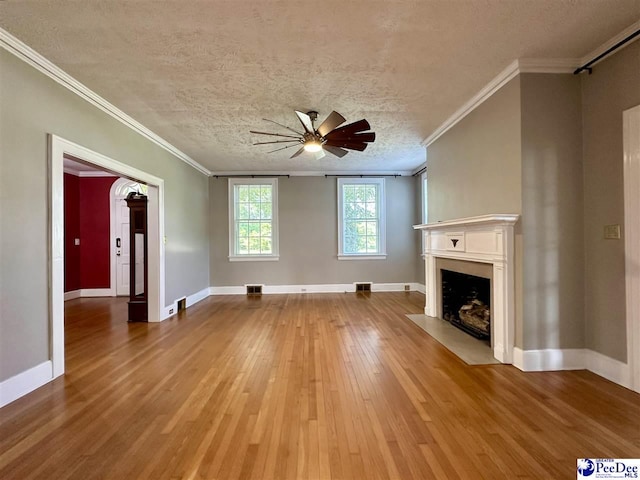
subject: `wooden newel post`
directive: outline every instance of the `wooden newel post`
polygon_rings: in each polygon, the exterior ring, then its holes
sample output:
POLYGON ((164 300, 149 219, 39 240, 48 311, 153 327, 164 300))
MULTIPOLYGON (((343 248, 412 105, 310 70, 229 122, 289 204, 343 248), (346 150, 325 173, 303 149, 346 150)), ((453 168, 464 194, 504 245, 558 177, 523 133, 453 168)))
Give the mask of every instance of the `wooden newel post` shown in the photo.
POLYGON ((131 192, 125 199, 130 212, 130 297, 128 304, 128 322, 148 322, 148 283, 147 274, 148 254, 147 213, 148 197, 136 192, 131 192))

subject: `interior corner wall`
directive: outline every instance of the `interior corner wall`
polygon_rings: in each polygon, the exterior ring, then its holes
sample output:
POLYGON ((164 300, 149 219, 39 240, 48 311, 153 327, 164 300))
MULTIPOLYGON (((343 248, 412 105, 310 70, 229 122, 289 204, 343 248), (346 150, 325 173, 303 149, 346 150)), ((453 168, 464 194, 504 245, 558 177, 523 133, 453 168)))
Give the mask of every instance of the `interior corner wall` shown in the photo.
POLYGON ((165 180, 165 304, 171 304, 175 299, 209 288, 209 226, 208 177, 65 88, 5 50, 0 48, 0 156, 0 217, 4 226, 0 231, 0 382, 50 360, 49 274, 47 134, 54 134, 165 180))
MULTIPOLYGON (((503 213, 522 214, 521 149, 521 122, 520 77, 516 76, 428 147, 428 213, 430 222, 488 214, 503 213)), ((519 221, 515 228, 515 263, 516 313, 515 338, 516 346, 523 345, 522 306, 522 235, 519 221)))
MULTIPOLYGON (((414 202, 417 207, 416 212, 416 216, 414 219, 414 224, 418 225, 423 223, 422 211, 423 205, 423 184, 421 176, 417 175, 415 178, 415 198, 414 202)), ((422 239, 423 233, 422 231, 416 231, 417 239, 417 251, 416 253, 419 265, 418 272, 418 278, 417 282, 426 286, 426 281, 425 264, 422 256, 423 252, 423 243, 422 239)))
POLYGON ((523 350, 584 348, 584 276, 582 152, 580 78, 571 74, 520 74, 522 148, 522 216, 521 223, 523 243, 523 350))
POLYGON ((289 178, 278 178, 279 261, 229 262, 229 246, 228 179, 211 177, 210 182, 211 237, 211 285, 216 286, 241 286, 247 283, 261 283, 267 285, 299 285, 351 283, 357 281, 370 281, 378 283, 393 283, 424 282, 419 277, 419 236, 412 227, 419 215, 415 210, 420 207, 415 202, 415 179, 411 177, 385 178, 387 237, 387 260, 338 260, 337 183, 336 178, 294 176, 289 178))
POLYGON ((81 282, 80 267, 81 257, 80 246, 75 244, 75 239, 80 237, 80 211, 79 188, 79 177, 68 173, 64 173, 64 216, 65 220, 64 231, 64 276, 65 292, 75 291, 81 289, 81 282))
POLYGON ((584 176, 584 217, 586 346, 590 349, 623 362, 627 361, 626 342, 625 271, 624 230, 623 135, 622 111, 640 104, 640 41, 636 41, 595 65, 592 74, 581 74, 584 176), (622 224, 622 238, 618 240, 605 240, 603 234, 604 225, 622 224))

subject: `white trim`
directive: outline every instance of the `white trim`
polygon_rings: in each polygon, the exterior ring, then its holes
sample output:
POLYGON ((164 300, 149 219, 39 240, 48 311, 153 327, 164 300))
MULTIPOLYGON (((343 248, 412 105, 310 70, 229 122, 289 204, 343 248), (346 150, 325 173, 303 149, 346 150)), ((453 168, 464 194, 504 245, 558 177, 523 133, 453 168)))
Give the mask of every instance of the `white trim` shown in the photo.
POLYGON ((5 30, 0 28, 0 46, 61 85, 120 122, 132 130, 138 133, 205 175, 210 175, 211 172, 180 150, 116 107, 58 67, 34 50, 5 30))
MULTIPOLYGON (((595 49, 580 59, 579 66, 583 65, 597 57, 622 40, 636 31, 640 29, 640 19, 615 36, 611 38, 595 49)), ((590 66, 590 68, 612 55, 618 52, 620 50, 617 50, 607 55, 590 66)), ((622 48, 628 46, 632 43, 640 38, 640 36, 638 36, 625 44, 622 48)))
POLYGON ((247 255, 245 256, 239 255, 228 256, 228 260, 231 262, 238 262, 259 261, 279 261, 279 255, 247 255))
POLYGON ((65 301, 76 299, 81 297, 81 290, 79 289, 77 290, 69 291, 64 293, 64 301, 67 302, 65 301))
POLYGON ((149 185, 149 230, 149 285, 149 321, 161 321, 163 317, 165 278, 164 246, 159 239, 164 237, 164 180, 130 166, 124 164, 55 135, 48 134, 49 188, 49 239, 50 287, 49 310, 51 330, 51 359, 54 378, 64 373, 64 196, 63 165, 65 153, 121 175, 137 179, 149 185))
POLYGON ((338 228, 338 260, 382 260, 386 259, 386 215, 387 202, 385 190, 385 178, 381 177, 363 177, 359 178, 345 177, 338 177, 337 182, 338 228), (353 185, 356 184, 375 184, 377 189, 378 227, 378 252, 374 253, 360 254, 350 254, 344 252, 344 197, 343 190, 346 185, 353 185))
MULTIPOLYGON (((355 282, 354 282, 354 283, 334 284, 309 284, 287 285, 271 285, 257 284, 263 286, 262 294, 285 294, 308 293, 351 293, 355 292, 355 283, 369 283, 372 285, 372 292, 397 292, 404 291, 404 285, 410 285, 410 291, 420 291, 420 287, 424 292, 424 286, 416 282, 395 283, 355 282)), ((211 286, 209 289, 209 295, 242 295, 246 294, 246 285, 241 286, 211 286)))
POLYGON ((629 365, 591 350, 586 350, 585 358, 586 362, 585 367, 590 371, 624 387, 631 389, 631 371, 629 365))
POLYGON ((521 73, 572 73, 579 65, 579 59, 519 59, 512 62, 475 95, 457 110, 442 124, 427 137, 420 145, 427 147, 434 142, 450 129, 481 105, 511 80, 521 73))
POLYGON ((490 214, 449 220, 432 223, 417 225, 412 226, 414 229, 425 230, 438 230, 452 226, 457 227, 480 225, 498 225, 506 223, 509 224, 513 224, 518 221, 519 215, 517 214, 490 214))
POLYGON ((424 284, 418 283, 411 283, 411 290, 416 291, 423 294, 426 294, 426 288, 424 284))
POLYGON ((210 287, 208 287, 188 296, 184 296, 175 300, 168 306, 164 307, 163 318, 168 318, 176 314, 178 310, 177 305, 180 300, 186 299, 186 303, 185 308, 188 308, 193 305, 205 299, 211 295, 210 287))
MULTIPOLYGON (((270 177, 285 176, 295 177, 298 176, 304 177, 311 176, 317 176, 324 177, 329 176, 354 175, 354 170, 302 171, 248 171, 226 171, 212 172, 210 176, 215 177, 241 176, 254 175, 264 176, 266 178, 270 177)), ((378 176, 412 176, 415 170, 402 170, 400 171, 357 171, 358 175, 373 177, 378 176)))
POLYGON ((278 211, 278 178, 228 178, 228 194, 229 242, 228 240, 229 261, 279 261, 279 234, 278 211), (238 185, 270 185, 272 188, 272 216, 271 220, 272 238, 272 254, 257 255, 253 254, 249 255, 245 255, 237 254, 235 250, 235 236, 236 232, 235 209, 235 187, 238 185))
POLYGON ((630 367, 631 381, 630 385, 633 390, 640 392, 640 230, 640 167, 640 105, 623 112, 623 151, 624 205, 625 273, 626 297, 626 311, 627 359, 630 367))
POLYGON ((589 349, 559 349, 525 350, 515 347, 513 354, 513 365, 522 371, 529 372, 573 370, 588 370, 619 385, 629 388, 631 378, 629 365, 589 349))
POLYGON ((99 171, 81 171, 75 170, 69 167, 63 167, 63 171, 68 174, 79 177, 115 177, 115 175, 109 172, 99 171))
POLYGON ((546 371, 569 370, 576 370, 585 369, 585 349, 555 349, 533 350, 523 350, 514 346, 513 357, 513 365, 523 371, 546 371))
POLYGON ((5 380, 0 383, 0 408, 5 406, 14 401, 44 385, 53 379, 53 366, 51 361, 46 361, 5 380))
POLYGON ((84 298, 87 297, 115 297, 115 290, 111 288, 98 288, 94 289, 80 289, 80 297, 84 298))
POLYGON ((380 255, 358 254, 341 254, 336 257, 340 260, 386 260, 387 256, 386 254, 380 255))

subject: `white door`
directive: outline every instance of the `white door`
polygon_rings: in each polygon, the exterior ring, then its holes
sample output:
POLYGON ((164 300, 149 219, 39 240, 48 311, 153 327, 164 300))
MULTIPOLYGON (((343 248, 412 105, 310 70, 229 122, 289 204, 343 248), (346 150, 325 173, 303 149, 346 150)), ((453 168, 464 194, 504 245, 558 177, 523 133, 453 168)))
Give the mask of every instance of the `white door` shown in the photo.
POLYGON ((115 203, 115 220, 116 242, 116 295, 121 296, 129 296, 130 292, 130 248, 129 244, 130 236, 130 220, 129 209, 124 198, 116 196, 114 199, 115 203))

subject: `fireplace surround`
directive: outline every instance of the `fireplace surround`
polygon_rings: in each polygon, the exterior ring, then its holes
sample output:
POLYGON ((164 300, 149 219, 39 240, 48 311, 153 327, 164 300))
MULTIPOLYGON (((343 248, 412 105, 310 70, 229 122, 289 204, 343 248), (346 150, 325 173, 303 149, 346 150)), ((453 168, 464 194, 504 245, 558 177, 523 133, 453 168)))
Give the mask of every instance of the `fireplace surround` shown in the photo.
POLYGON ((478 275, 475 270, 484 268, 490 270, 491 286, 491 347, 495 358, 502 363, 512 363, 513 357, 515 321, 514 236, 514 226, 520 216, 516 214, 493 214, 418 225, 414 225, 414 229, 422 231, 424 238, 425 283, 426 294, 425 305, 425 315, 442 318, 441 293, 441 273, 442 265, 453 260, 459 267, 453 270, 472 275, 478 275))

